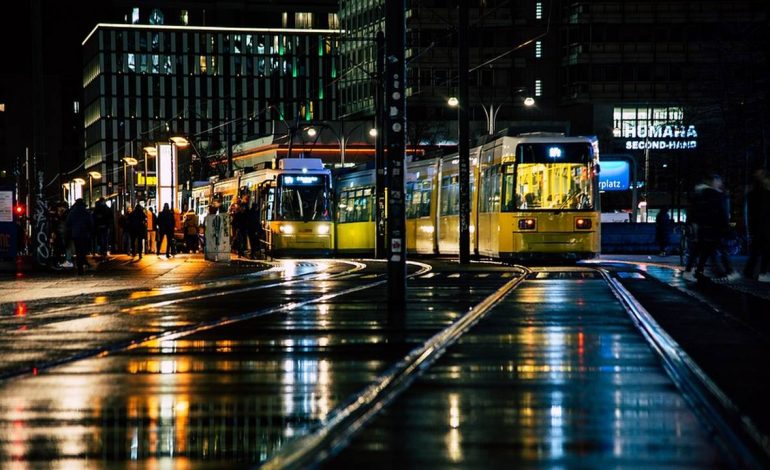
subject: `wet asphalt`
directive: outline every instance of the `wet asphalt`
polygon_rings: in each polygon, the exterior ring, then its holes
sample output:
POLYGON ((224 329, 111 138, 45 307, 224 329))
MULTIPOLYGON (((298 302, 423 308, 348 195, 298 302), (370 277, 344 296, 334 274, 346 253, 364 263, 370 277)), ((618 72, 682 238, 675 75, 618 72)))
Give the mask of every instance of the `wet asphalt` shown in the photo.
MULTIPOLYGON (((325 418, 430 336, 444 328, 522 271, 495 264, 475 264, 468 268, 440 260, 409 283, 408 314, 399 319, 388 315, 383 263, 294 262, 286 264, 240 262, 233 265, 210 266, 195 257, 169 261, 144 260, 140 265, 121 259, 97 267, 80 280, 41 277, 3 281, 18 292, 30 291, 30 301, 7 293, 0 306, 0 351, 5 359, 0 364, 0 462, 18 467, 101 468, 249 468, 275 456, 287 443, 322 426, 325 418), (33 286, 45 290, 71 294, 45 297, 33 286)), ((387 409, 327 466, 381 462, 377 466, 486 468, 490 466, 554 467, 730 467, 730 455, 719 450, 719 439, 709 435, 603 281, 595 277, 547 276, 528 278, 387 409)), ((768 430, 766 405, 755 397, 767 395, 767 372, 760 367, 767 355, 766 298, 752 294, 753 286, 687 285, 670 265, 609 263, 624 284, 765 434, 768 430)), ((415 264, 412 274, 426 269, 415 264)))

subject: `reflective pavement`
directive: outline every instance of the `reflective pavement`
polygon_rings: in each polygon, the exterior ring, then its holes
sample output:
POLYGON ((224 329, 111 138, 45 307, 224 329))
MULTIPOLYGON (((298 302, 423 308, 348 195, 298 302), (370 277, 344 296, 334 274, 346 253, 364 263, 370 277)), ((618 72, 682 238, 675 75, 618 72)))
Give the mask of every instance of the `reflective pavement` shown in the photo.
POLYGON ((731 465, 664 371, 660 362, 602 278, 541 274, 523 284, 453 347, 417 383, 354 439, 350 446, 324 465, 328 468, 668 468, 717 468, 731 465))

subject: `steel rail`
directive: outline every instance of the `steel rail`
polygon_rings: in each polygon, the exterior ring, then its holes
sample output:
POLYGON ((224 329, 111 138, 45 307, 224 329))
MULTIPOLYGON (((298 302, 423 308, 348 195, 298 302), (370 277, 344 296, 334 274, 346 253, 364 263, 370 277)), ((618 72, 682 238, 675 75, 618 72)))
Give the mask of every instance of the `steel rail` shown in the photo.
POLYGON ((260 467, 264 469, 291 469, 311 467, 318 465, 344 448, 356 434, 382 410, 412 384, 419 376, 439 359, 445 351, 477 323, 506 296, 523 282, 529 273, 528 269, 521 267, 522 275, 509 281, 499 289, 485 299, 448 327, 434 335, 420 346, 414 349, 393 366, 376 378, 373 383, 351 398, 343 405, 329 415, 318 429, 291 442, 260 467))
MULTIPOLYGON (((0 372, 0 382, 28 374, 36 375, 41 371, 57 366, 94 357, 101 357, 120 352, 138 348, 149 342, 173 340, 212 329, 256 318, 278 313, 286 312, 309 305, 326 301, 337 297, 383 285, 388 280, 383 279, 301 301, 284 304, 238 315, 195 324, 176 329, 149 334, 142 337, 122 341, 118 341, 111 344, 55 359, 18 369, 0 372)), ((430 265, 418 262, 408 261, 408 263, 417 266, 418 270, 407 277, 413 277, 425 274, 432 269, 430 265)), ((355 265, 350 271, 358 271, 361 263, 351 263, 355 265)), ((224 296, 233 292, 222 292, 215 295, 224 296)), ((286 281, 292 283, 309 281, 308 280, 286 281)))
POLYGON ((671 336, 667 334, 634 296, 616 279, 606 269, 596 268, 607 282, 613 292, 662 361, 665 369, 669 376, 700 418, 720 440, 722 449, 736 467, 755 469, 770 468, 770 443, 727 396, 688 355, 671 336))

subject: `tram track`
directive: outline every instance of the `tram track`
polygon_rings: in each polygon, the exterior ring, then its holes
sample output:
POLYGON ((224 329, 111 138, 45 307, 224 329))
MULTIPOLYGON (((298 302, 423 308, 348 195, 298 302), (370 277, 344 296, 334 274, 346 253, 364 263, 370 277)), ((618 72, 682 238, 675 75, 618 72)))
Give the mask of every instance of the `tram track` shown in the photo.
MULTIPOLYGON (((178 339, 190 335, 252 319, 269 315, 288 312, 309 305, 330 300, 345 295, 377 287, 386 283, 387 279, 378 279, 363 284, 299 301, 289 302, 239 314, 221 317, 176 328, 171 328, 148 334, 135 335, 125 339, 111 342, 54 358, 0 371, 0 381, 28 374, 35 375, 50 368, 98 356, 103 356, 140 347, 144 344, 154 341, 178 339)), ((249 292, 280 287, 288 287, 316 281, 325 281, 343 277, 360 272, 366 268, 366 264, 358 261, 340 261, 350 267, 338 273, 313 273, 309 277, 293 278, 280 282, 199 294, 193 290, 187 291, 195 294, 165 301, 142 302, 143 299, 134 300, 132 307, 123 306, 117 311, 113 311, 99 316, 113 316, 125 313, 140 313, 144 314, 176 304, 241 295, 249 292)), ((423 275, 431 270, 430 264, 409 262, 418 269, 407 277, 413 277, 423 275)), ((58 319, 49 317, 47 322, 43 321, 32 325, 38 327, 48 323, 75 321, 78 319, 68 318, 58 319)), ((19 331, 13 331, 15 338, 14 348, 24 347, 18 343, 19 331)), ((217 289, 222 289, 228 285, 216 280, 217 289)), ((238 281, 234 280, 230 285, 239 285, 238 281)), ((94 315, 85 315, 92 320, 94 315)), ((29 332, 30 328, 23 331, 29 332)))
MULTIPOLYGON (((510 281, 471 311, 412 351, 365 389, 352 397, 330 414, 321 426, 313 432, 292 441, 261 467, 266 469, 316 467, 326 464, 330 457, 343 454, 353 440, 430 369, 443 354, 456 343, 527 279, 536 281, 541 276, 528 270, 526 275, 510 281)), ((767 443, 759 432, 750 425, 726 396, 668 335, 656 323, 636 299, 606 270, 601 268, 587 267, 574 270, 593 272, 602 280, 660 361, 664 371, 699 420, 707 426, 707 439, 716 441, 730 466, 745 468, 767 468, 769 454, 767 443)))

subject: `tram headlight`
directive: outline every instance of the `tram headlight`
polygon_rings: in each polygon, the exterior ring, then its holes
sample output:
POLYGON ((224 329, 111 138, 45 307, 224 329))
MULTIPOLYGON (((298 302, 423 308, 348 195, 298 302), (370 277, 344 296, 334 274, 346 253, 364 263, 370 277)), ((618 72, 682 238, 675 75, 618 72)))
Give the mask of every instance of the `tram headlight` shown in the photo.
POLYGON ((575 225, 576 229, 584 230, 591 229, 592 227, 592 220, 588 218, 576 218, 575 221, 575 225))
POLYGON ((322 224, 317 227, 317 234, 324 235, 328 235, 330 232, 330 225, 326 224, 322 224))
POLYGON ((518 220, 518 226, 519 230, 536 230, 536 219, 532 218, 524 218, 518 220))
POLYGON ((288 235, 294 234, 295 230, 295 229, 293 225, 280 225, 279 228, 279 232, 283 234, 288 235))

